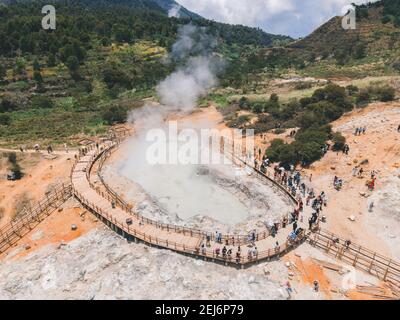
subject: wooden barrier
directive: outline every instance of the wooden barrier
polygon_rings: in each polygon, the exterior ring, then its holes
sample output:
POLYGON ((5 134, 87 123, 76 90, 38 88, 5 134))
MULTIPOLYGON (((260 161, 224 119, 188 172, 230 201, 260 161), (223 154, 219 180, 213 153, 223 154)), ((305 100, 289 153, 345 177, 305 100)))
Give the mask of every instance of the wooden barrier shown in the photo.
MULTIPOLYGON (((109 195, 104 195, 110 200, 115 200, 116 204, 133 215, 141 219, 143 223, 151 224, 163 229, 173 230, 176 232, 188 233, 203 237, 209 236, 211 240, 215 241, 215 234, 206 232, 202 230, 168 224, 162 223, 142 216, 131 209, 129 204, 116 192, 106 183, 101 174, 102 169, 105 162, 111 155, 113 151, 115 151, 120 142, 120 141, 113 144, 108 144, 101 154, 98 154, 92 157, 92 160, 99 161, 97 173, 99 179, 109 195)), ((223 242, 232 243, 243 245, 250 243, 249 235, 222 235, 223 242)), ((289 193, 287 189, 274 180, 270 178, 258 170, 253 168, 258 175, 266 179, 278 187, 280 191, 287 195, 294 204, 298 205, 297 200, 289 193)), ((263 240, 270 236, 269 230, 258 232, 255 236, 257 240, 263 240)), ((283 216, 277 225, 279 230, 283 225, 282 221, 284 220, 288 221, 290 216, 283 216)), ((94 162, 86 171, 88 181, 90 181, 90 173, 94 164, 94 162)), ((94 188, 94 184, 90 183, 91 187, 94 188)), ((96 191, 101 195, 104 196, 100 191, 96 191)))
MULTIPOLYGON (((262 250, 258 253, 257 258, 250 258, 246 256, 234 257, 229 258, 218 255, 211 249, 200 250, 200 243, 208 236, 211 242, 215 240, 215 235, 200 230, 168 224, 161 223, 147 218, 134 211, 119 195, 106 184, 100 173, 103 165, 106 160, 120 143, 120 139, 115 139, 114 141, 105 143, 102 147, 91 155, 89 160, 85 159, 85 161, 78 160, 73 167, 75 172, 72 176, 73 192, 75 196, 87 209, 100 216, 114 230, 126 236, 130 236, 149 244, 174 250, 183 253, 202 256, 227 263, 232 263, 244 265, 265 259, 269 259, 285 252, 303 240, 305 236, 304 233, 298 236, 295 242, 286 242, 281 244, 278 248, 272 249, 262 250), (118 221, 117 218, 105 211, 97 205, 88 201, 79 190, 74 187, 74 179, 81 179, 80 172, 85 173, 86 182, 90 187, 100 197, 114 203, 116 207, 139 221, 139 228, 130 227, 125 221, 118 221), (139 230, 146 225, 150 225, 158 229, 166 230, 170 234, 181 234, 198 240, 197 246, 191 246, 184 243, 179 243, 157 237, 157 232, 148 234, 139 230), (97 161, 98 165, 98 176, 107 192, 105 193, 94 186, 90 179, 90 175, 94 165, 97 161), (75 170, 78 163, 81 165, 79 170, 75 170)), ((234 245, 242 245, 249 244, 250 240, 248 235, 223 235, 223 244, 234 245)), ((267 239, 270 235, 268 231, 264 231, 256 234, 256 242, 267 239)))
POLYGON ((400 263, 394 260, 357 244, 351 243, 346 245, 346 240, 326 230, 319 229, 310 235, 308 238, 310 244, 322 250, 326 253, 352 266, 357 269, 364 271, 382 280, 390 283, 397 287, 400 287, 400 263))
POLYGON ((16 219, 0 229, 0 253, 2 253, 12 246, 25 235, 29 232, 46 217, 56 210, 57 208, 72 196, 72 187, 70 183, 63 183, 56 186, 53 190, 48 193, 44 199, 32 207, 24 210, 19 214, 20 218, 16 219))

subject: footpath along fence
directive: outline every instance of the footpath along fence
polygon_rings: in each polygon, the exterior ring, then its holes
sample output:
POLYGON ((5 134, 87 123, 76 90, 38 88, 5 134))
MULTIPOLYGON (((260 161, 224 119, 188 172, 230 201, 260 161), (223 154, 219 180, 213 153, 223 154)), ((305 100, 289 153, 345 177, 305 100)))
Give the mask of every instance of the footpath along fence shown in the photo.
MULTIPOLYGON (((78 158, 73 168, 74 172, 78 163, 82 164, 86 164, 83 169, 79 169, 72 175, 73 191, 76 197, 82 204, 96 215, 111 228, 128 239, 144 241, 149 244, 170 249, 184 253, 201 256, 208 258, 224 261, 226 263, 235 263, 243 265, 256 261, 273 257, 285 252, 304 239, 304 232, 299 235, 296 241, 290 241, 285 238, 281 245, 258 252, 257 258, 242 255, 238 258, 219 255, 208 248, 204 249, 200 249, 200 244, 208 235, 211 241, 215 240, 215 236, 204 231, 162 223, 146 218, 139 214, 133 211, 132 206, 127 203, 104 182, 100 175, 101 180, 104 184, 107 191, 103 192, 90 181, 90 174, 96 161, 99 161, 99 168, 100 170, 106 158, 110 156, 112 150, 116 148, 121 141, 117 139, 111 142, 107 142, 90 155, 85 156, 86 159, 78 158), (108 202, 114 202, 116 208, 121 210, 128 217, 134 218, 135 222, 139 221, 139 227, 132 227, 125 221, 117 218, 118 214, 111 214, 103 207, 95 203, 100 201, 91 201, 83 195, 84 190, 80 190, 74 186, 74 181, 83 180, 80 172, 84 171, 87 182, 92 190, 96 191, 97 195, 108 202), (150 225, 156 230, 165 231, 172 235, 182 235, 191 238, 196 239, 196 246, 191 246, 181 242, 171 241, 161 238, 155 233, 147 233, 142 231, 145 227, 150 225)), ((248 235, 224 235, 222 244, 231 245, 240 245, 249 244, 250 240, 248 235)), ((270 232, 266 231, 256 235, 256 244, 268 238, 270 232)), ((93 147, 90 147, 88 152, 93 151, 93 147)))
MULTIPOLYGON (((123 221, 119 220, 100 207, 88 201, 77 189, 73 191, 82 204, 93 212, 111 228, 123 236, 135 241, 140 240, 151 245, 169 249, 183 253, 225 262, 225 264, 238 264, 243 266, 254 262, 272 258, 283 254, 303 241, 308 240, 311 244, 360 270, 365 271, 395 286, 400 288, 400 264, 392 259, 383 256, 366 248, 355 244, 345 245, 345 240, 327 231, 320 229, 319 223, 312 232, 304 232, 293 242, 287 240, 278 247, 261 250, 256 257, 250 257, 243 255, 238 258, 229 256, 217 255, 214 250, 200 248, 199 245, 208 235, 212 242, 216 240, 214 235, 201 230, 166 224, 146 218, 135 212, 129 204, 104 181, 101 171, 105 162, 117 148, 121 141, 117 139, 105 144, 87 160, 86 172, 86 178, 91 188, 96 191, 98 195, 110 202, 114 202, 116 206, 124 211, 139 221, 141 226, 151 225, 162 231, 166 231, 200 239, 198 245, 192 246, 177 242, 162 239, 155 234, 151 234, 141 231, 141 228, 132 228, 123 221), (106 192, 101 191, 99 187, 94 185, 90 179, 90 172, 97 161, 97 174, 106 192), (340 239, 334 243, 332 239, 340 239)), ((289 188, 273 178, 269 172, 264 173, 248 164, 247 160, 231 153, 230 155, 236 164, 244 165, 253 169, 260 177, 265 178, 290 197, 294 204, 298 204, 297 200, 289 188)), ((245 245, 250 243, 248 235, 223 235, 222 244, 235 245, 245 245)), ((269 230, 256 234, 256 242, 267 239, 270 235, 269 230)))
MULTIPOLYGON (((111 145, 109 145, 103 150, 101 155, 94 156, 92 159, 98 161, 98 167, 97 174, 107 193, 102 192, 95 187, 91 181, 90 183, 91 187, 97 191, 99 195, 106 198, 110 201, 115 201, 116 204, 125 210, 129 211, 132 215, 139 219, 144 223, 154 225, 161 229, 172 230, 175 232, 186 234, 190 234, 191 236, 210 237, 210 240, 215 241, 216 237, 214 233, 207 232, 203 230, 162 223, 145 217, 134 211, 133 212, 132 205, 128 204, 124 199, 107 184, 101 174, 102 169, 105 162, 117 148, 120 142, 118 141, 111 145)), ((224 243, 239 245, 244 245, 249 243, 250 241, 249 235, 225 235, 227 234, 221 236, 224 243)), ((297 202, 291 194, 282 186, 256 169, 254 169, 258 174, 266 178, 275 185, 277 184, 280 191, 289 196, 294 205, 297 205, 297 202)), ((271 231, 268 229, 266 230, 255 234, 255 240, 257 241, 265 239, 271 236, 271 231)), ((275 225, 278 231, 286 226, 290 218, 289 215, 285 215, 275 225)), ((87 171, 87 177, 90 182, 90 176, 89 173, 94 163, 87 171)))
POLYGON ((56 186, 48 193, 44 199, 39 202, 34 206, 29 208, 25 208, 22 212, 18 213, 19 218, 14 221, 12 221, 0 229, 0 254, 4 252, 34 228, 43 220, 63 204, 67 200, 72 196, 72 187, 70 183, 63 183, 56 186))
POLYGON ((352 266, 357 269, 364 271, 380 279, 393 285, 397 288, 400 288, 400 263, 394 260, 377 253, 360 245, 352 243, 346 245, 346 240, 326 230, 318 229, 308 237, 309 243, 315 247, 319 248, 326 253, 347 264, 352 266))

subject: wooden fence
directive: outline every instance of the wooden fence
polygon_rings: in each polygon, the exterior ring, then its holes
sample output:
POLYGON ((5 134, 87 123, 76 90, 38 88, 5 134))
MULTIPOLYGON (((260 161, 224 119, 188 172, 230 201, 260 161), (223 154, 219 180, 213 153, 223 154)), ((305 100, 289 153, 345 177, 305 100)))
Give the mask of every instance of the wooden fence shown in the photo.
POLYGON ((2 253, 12 246, 25 235, 30 232, 33 228, 53 212, 62 204, 72 196, 72 187, 70 183, 64 183, 56 186, 48 193, 44 199, 39 202, 34 206, 30 208, 26 208, 18 214, 19 218, 0 229, 0 253, 2 253))
POLYGON ((326 253, 354 267, 355 268, 366 272, 377 277, 382 280, 390 283, 397 287, 400 287, 400 263, 357 244, 351 243, 350 245, 346 245, 346 240, 332 233, 325 230, 319 229, 313 233, 308 237, 308 241, 315 247, 322 249, 326 253))
MULTIPOLYGON (((107 158, 111 156, 112 153, 116 148, 120 142, 119 140, 112 144, 107 144, 105 148, 94 155, 91 159, 92 164, 87 168, 86 172, 87 178, 92 188, 98 192, 98 194, 110 201, 115 201, 116 205, 142 221, 144 223, 154 225, 163 229, 185 234, 189 234, 192 236, 198 236, 204 238, 208 235, 212 241, 216 240, 214 235, 216 234, 207 232, 202 230, 163 223, 145 217, 134 211, 130 205, 116 192, 105 182, 101 174, 102 168, 107 158), (107 192, 105 193, 97 189, 90 181, 90 173, 95 161, 99 161, 97 173, 100 180, 107 192)), ((238 244, 248 244, 251 240, 248 235, 225 235, 222 235, 223 241, 231 244, 233 243, 238 244)), ((257 174, 267 179, 274 185, 278 187, 280 191, 289 196, 291 201, 295 204, 297 204, 296 200, 285 187, 281 185, 276 181, 265 175, 258 170, 253 168, 257 174)), ((256 241, 265 239, 271 235, 269 229, 255 234, 256 241)), ((285 219, 289 222, 289 215, 280 218, 282 219, 276 224, 279 230, 283 225, 282 221, 285 219)))

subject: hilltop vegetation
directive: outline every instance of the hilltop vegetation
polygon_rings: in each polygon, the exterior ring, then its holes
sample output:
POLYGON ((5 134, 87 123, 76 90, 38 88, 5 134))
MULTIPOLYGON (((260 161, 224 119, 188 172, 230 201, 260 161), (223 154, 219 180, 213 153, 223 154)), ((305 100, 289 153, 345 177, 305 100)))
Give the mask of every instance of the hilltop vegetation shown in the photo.
POLYGON ((14 1, 8 6, 0 6, 0 113, 0 135, 9 145, 21 141, 43 139, 52 139, 60 142, 71 135, 103 133, 106 126, 116 121, 122 121, 127 110, 141 104, 133 102, 152 95, 155 85, 177 67, 175 63, 165 64, 164 59, 176 40, 179 27, 188 23, 205 28, 208 35, 217 41, 216 51, 232 61, 239 60, 244 52, 271 45, 276 41, 288 41, 288 37, 270 35, 259 29, 222 24, 204 19, 182 8, 183 18, 169 18, 166 9, 173 5, 174 1, 110 0, 68 1, 14 1), (57 9, 57 30, 43 30, 41 26, 41 7, 46 4, 54 4, 57 9), (117 112, 117 117, 109 115, 117 112))

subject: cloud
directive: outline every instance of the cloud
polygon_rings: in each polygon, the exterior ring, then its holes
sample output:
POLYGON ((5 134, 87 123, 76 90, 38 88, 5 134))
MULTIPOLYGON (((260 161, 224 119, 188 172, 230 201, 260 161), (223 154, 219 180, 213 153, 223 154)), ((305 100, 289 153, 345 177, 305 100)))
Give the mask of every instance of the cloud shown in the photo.
POLYGON ((212 0, 179 0, 178 2, 188 9, 201 15, 206 18, 233 24, 241 24, 254 27, 259 27, 270 33, 279 34, 285 34, 294 37, 301 37, 306 35, 313 31, 322 23, 336 15, 341 15, 343 7, 352 3, 360 4, 374 1, 368 0, 323 0, 319 1, 313 0, 212 0))

